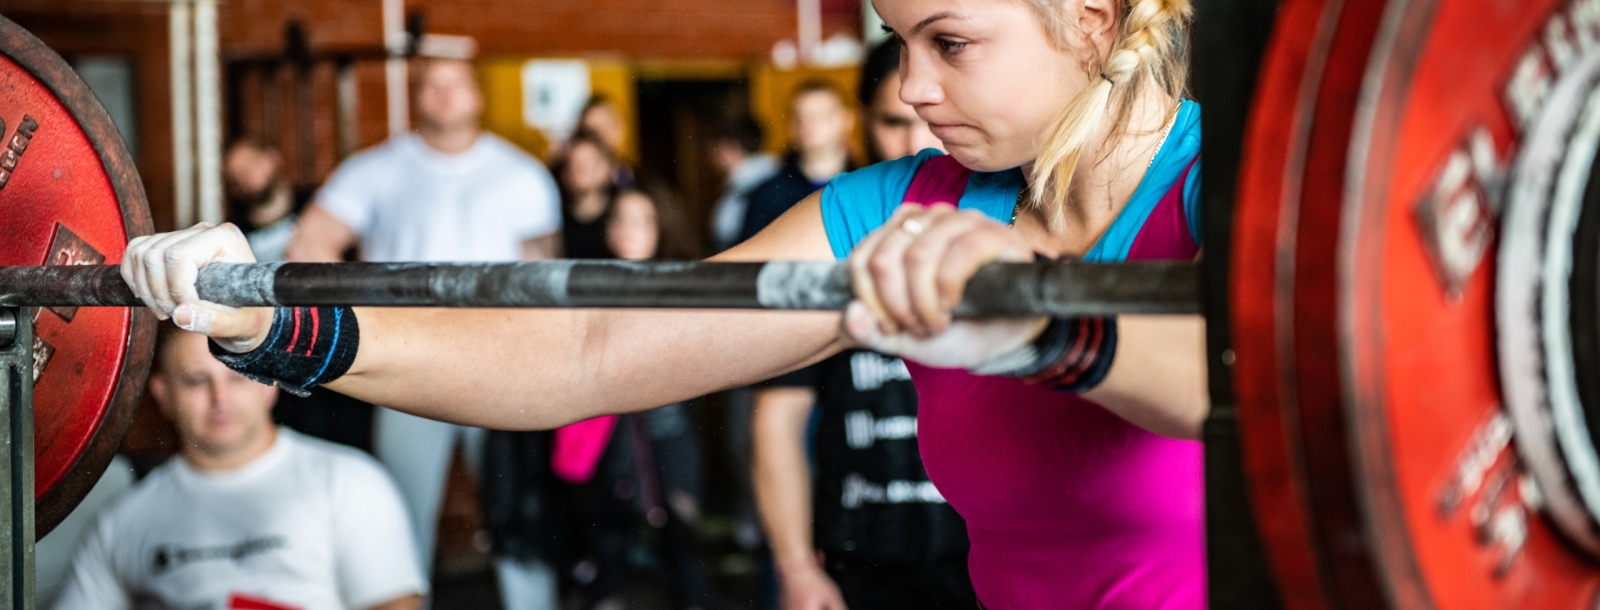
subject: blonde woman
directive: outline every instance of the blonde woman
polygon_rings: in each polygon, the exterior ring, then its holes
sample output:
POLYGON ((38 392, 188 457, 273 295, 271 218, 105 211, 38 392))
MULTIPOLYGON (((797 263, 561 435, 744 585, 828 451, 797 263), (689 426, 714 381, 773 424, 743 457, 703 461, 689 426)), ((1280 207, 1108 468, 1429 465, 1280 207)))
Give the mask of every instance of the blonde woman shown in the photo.
POLYGON ((369 401, 464 424, 508 428, 552 427, 614 411, 641 409, 771 377, 857 344, 906 357, 920 392, 920 450, 936 488, 969 523, 971 576, 980 599, 989 608, 1201 608, 1205 584, 1199 430, 1207 409, 1199 318, 1124 316, 1104 319, 956 321, 949 314, 971 272, 984 262, 1068 255, 1099 261, 1197 256, 1198 108, 1182 99, 1190 8, 1188 0, 875 0, 875 7, 904 46, 900 95, 932 128, 951 154, 924 153, 840 176, 752 239, 714 260, 849 259, 859 301, 846 313, 395 310, 337 308, 236 310, 198 301, 193 286, 197 268, 211 261, 249 260, 249 250, 232 226, 206 227, 135 240, 123 262, 124 276, 159 313, 214 337, 219 356, 247 373, 291 387, 320 384, 369 401), (302 337, 289 328, 321 328, 302 337))

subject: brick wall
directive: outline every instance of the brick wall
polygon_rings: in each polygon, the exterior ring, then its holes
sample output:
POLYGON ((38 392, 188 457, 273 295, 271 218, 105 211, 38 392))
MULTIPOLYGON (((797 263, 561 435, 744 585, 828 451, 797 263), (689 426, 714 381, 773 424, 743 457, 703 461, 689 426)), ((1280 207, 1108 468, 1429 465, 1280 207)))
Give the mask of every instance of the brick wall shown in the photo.
MULTIPOLYGON (((406 12, 422 14, 428 31, 477 37, 484 54, 536 55, 609 53, 634 58, 765 58, 778 40, 794 37, 796 29, 795 0, 454 0, 447 2, 407 2, 406 12)), ((283 24, 294 18, 308 24, 312 47, 374 46, 381 43, 380 0, 230 0, 223 5, 222 40, 229 51, 272 51, 281 47, 283 24)), ((823 3, 826 32, 858 30, 860 0, 828 0, 823 3)))
MULTIPOLYGON (((427 2, 408 0, 406 11, 422 14, 427 31, 472 36, 480 42, 481 56, 598 56, 626 59, 765 61, 776 41, 795 38, 796 22, 794 0, 456 0, 427 2)), ((166 4, 156 1, 116 0, 0 0, 0 13, 26 27, 63 55, 115 53, 134 60, 141 146, 136 156, 158 228, 171 228, 172 167, 166 4)), ((224 58, 277 53, 282 50, 285 27, 293 20, 304 24, 310 46, 321 51, 381 47, 381 0, 224 0, 219 7, 219 34, 224 58)), ((360 66, 359 144, 369 146, 386 136, 386 113, 380 69, 375 64, 360 66)), ((256 83, 245 87, 257 95, 240 109, 258 125, 278 125, 268 136, 282 139, 292 169, 301 165, 294 152, 293 99, 280 99, 278 120, 265 120, 267 92, 256 83)), ((314 129, 318 139, 331 141, 334 133, 331 70, 318 70, 314 129)), ((859 0, 823 0, 825 34, 859 30, 859 0)), ((323 146, 314 159, 315 177, 325 176, 337 163, 332 146, 323 146)), ((273 93, 292 96, 290 89, 278 88, 273 93)))

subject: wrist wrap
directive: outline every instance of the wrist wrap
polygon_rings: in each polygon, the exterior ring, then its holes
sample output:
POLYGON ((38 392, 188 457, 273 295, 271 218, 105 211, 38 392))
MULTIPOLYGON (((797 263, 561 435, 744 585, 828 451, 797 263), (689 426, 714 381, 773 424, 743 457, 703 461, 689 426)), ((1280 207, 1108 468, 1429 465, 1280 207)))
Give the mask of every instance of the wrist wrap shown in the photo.
POLYGON ((1018 378, 1025 382, 1064 392, 1081 392, 1089 390, 1103 381, 1114 359, 1117 341, 1117 324, 1115 316, 1099 317, 1054 318, 1029 345, 992 359, 973 369, 973 373, 1018 378))
POLYGON ((311 387, 336 379, 348 371, 356 356, 359 340, 359 329, 353 309, 346 307, 277 307, 268 338, 252 351, 240 354, 228 352, 213 342, 210 346, 212 354, 228 367, 255 381, 280 387, 296 395, 305 396, 311 387))

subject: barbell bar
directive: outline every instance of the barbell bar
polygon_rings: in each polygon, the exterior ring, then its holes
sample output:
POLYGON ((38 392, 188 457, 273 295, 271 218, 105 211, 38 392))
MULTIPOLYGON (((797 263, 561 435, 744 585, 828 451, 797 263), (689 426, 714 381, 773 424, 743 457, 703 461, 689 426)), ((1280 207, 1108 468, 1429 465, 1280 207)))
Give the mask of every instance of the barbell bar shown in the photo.
MULTIPOLYGON (((854 298, 847 264, 824 261, 712 262, 648 262, 592 260, 555 260, 538 262, 438 264, 424 263, 213 263, 200 270, 196 288, 201 299, 232 306, 305 306, 583 308, 702 308, 797 310, 842 310, 854 298)), ((978 269, 954 311, 958 317, 1071 316, 1126 314, 1199 314, 1199 280, 1196 265, 1185 262, 1144 262, 1115 264, 1072 262, 994 263, 978 269)), ((0 306, 68 307, 142 305, 113 265, 0 266, 0 306)))

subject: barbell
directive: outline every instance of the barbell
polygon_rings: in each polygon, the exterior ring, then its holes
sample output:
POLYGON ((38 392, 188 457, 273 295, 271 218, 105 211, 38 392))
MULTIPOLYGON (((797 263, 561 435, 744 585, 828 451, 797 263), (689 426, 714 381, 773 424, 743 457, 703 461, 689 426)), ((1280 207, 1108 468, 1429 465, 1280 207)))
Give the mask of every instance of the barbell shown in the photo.
MULTIPOLYGON (((1242 154, 1208 156, 1206 193, 1229 193, 1233 214, 1206 231, 1232 239, 1208 242, 1207 277, 1230 282, 1202 286, 1200 269, 1190 263, 994 265, 976 275, 959 312, 972 316, 1198 312, 1203 291, 1224 291, 1226 307, 1206 302, 1213 333, 1216 410, 1236 419, 1237 437, 1208 432, 1208 496, 1214 600, 1246 598, 1217 585, 1237 555, 1216 550, 1259 546, 1275 593, 1261 608, 1593 608, 1600 600, 1600 457, 1592 437, 1600 430, 1600 91, 1600 0, 1287 0, 1279 3, 1256 80, 1242 79, 1250 114, 1241 134, 1210 131, 1232 109, 1208 107, 1207 144, 1240 142, 1242 154), (1244 530, 1215 527, 1237 513, 1244 530), (1238 501, 1216 489, 1242 487, 1238 501)), ((131 161, 102 109, 61 60, 21 28, 0 19, 0 264, 0 305, 25 307, 34 330, 37 502, 42 533, 86 494, 123 435, 149 367, 155 320, 137 305, 112 268, 128 239, 151 231, 145 199, 131 161)), ((201 272, 201 295, 236 305, 331 304, 406 306, 840 308, 851 296, 845 271, 832 263, 663 264, 555 261, 496 265, 339 264, 214 266, 201 272)), ((1199 2, 1200 57, 1236 57, 1251 24, 1205 21, 1242 3, 1199 2)), ((1198 89, 1223 88, 1227 72, 1211 68, 1198 89)))

